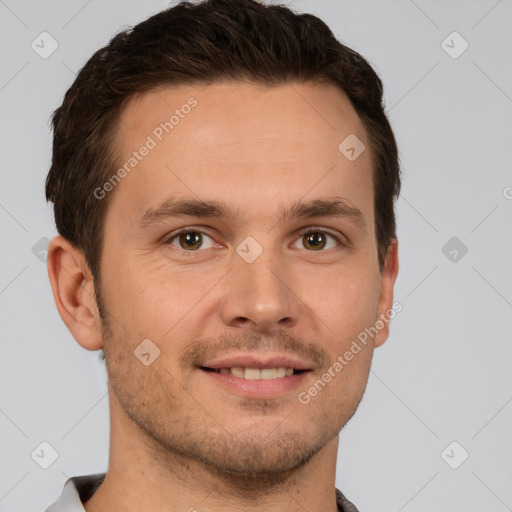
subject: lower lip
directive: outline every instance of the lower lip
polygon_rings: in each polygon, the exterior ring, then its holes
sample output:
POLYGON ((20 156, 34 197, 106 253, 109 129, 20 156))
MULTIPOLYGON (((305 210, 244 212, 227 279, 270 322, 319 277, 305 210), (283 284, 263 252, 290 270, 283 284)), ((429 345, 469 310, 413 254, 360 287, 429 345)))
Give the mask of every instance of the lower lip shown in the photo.
POLYGON ((246 397, 265 398, 276 396, 297 389, 310 372, 306 371, 299 374, 294 374, 290 376, 280 377, 273 379, 258 379, 250 380, 234 376, 230 374, 222 374, 218 372, 201 370, 200 371, 215 382, 222 386, 229 392, 238 394, 246 397))

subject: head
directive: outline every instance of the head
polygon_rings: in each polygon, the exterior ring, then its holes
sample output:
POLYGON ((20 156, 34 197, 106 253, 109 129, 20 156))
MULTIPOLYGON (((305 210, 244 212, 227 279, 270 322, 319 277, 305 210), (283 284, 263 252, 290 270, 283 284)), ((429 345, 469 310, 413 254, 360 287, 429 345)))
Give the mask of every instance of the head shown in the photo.
POLYGON ((58 233, 50 251, 49 272, 59 312, 78 342, 89 350, 103 349, 113 400, 120 405, 117 413, 140 430, 153 446, 194 460, 226 474, 284 474, 307 462, 338 433, 355 411, 365 390, 373 349, 387 338, 393 291, 398 268, 394 202, 401 188, 396 142, 382 106, 382 82, 364 58, 336 40, 322 20, 278 5, 266 6, 251 0, 211 0, 197 4, 181 3, 114 37, 108 45, 96 52, 80 72, 53 117, 54 139, 52 164, 46 183, 46 198, 53 202, 58 233), (241 355, 255 359, 254 365, 297 366, 288 388, 261 395, 230 387, 216 369, 241 355), (383 325, 353 349, 353 342, 380 319, 383 325), (353 357, 342 359, 352 349, 353 357))

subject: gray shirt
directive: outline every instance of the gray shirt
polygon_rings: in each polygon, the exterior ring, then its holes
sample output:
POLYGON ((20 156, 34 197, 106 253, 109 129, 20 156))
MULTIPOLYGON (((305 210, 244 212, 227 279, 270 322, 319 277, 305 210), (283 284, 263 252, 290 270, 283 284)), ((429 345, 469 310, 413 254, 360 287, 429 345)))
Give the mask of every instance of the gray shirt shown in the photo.
MULTIPOLYGON (((83 505, 87 500, 91 498, 94 493, 104 480, 106 473, 73 477, 68 479, 65 484, 63 491, 59 499, 48 508, 44 512, 85 512, 83 505)), ((358 512, 357 508, 348 501, 340 491, 336 489, 336 499, 339 512, 358 512)))

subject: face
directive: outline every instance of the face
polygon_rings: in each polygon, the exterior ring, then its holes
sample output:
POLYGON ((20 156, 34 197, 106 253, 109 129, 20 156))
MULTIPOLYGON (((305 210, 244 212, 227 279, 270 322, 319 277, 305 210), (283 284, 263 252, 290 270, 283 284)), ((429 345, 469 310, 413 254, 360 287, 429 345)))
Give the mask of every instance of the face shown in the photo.
POLYGON ((379 272, 375 235, 371 155, 365 129, 345 95, 332 85, 298 84, 270 88, 244 83, 218 83, 207 86, 164 88, 133 98, 124 110, 116 134, 115 146, 121 171, 105 219, 105 239, 101 263, 101 296, 106 315, 103 326, 105 358, 112 392, 120 407, 111 412, 133 422, 163 453, 185 455, 215 470, 251 475, 279 474, 301 466, 335 437, 356 410, 365 389, 374 346, 384 342, 387 330, 359 345, 360 350, 347 357, 355 339, 391 307, 392 278, 379 272), (348 159, 337 147, 351 133, 367 146, 357 159, 348 159))

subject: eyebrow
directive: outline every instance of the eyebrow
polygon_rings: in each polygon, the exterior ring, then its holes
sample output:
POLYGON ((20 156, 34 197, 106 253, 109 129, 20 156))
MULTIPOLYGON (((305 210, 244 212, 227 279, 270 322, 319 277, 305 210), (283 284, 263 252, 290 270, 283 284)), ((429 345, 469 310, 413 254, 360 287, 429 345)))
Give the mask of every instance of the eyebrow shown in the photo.
MULTIPOLYGON (((209 218, 219 218, 229 220, 235 219, 239 210, 233 209, 230 205, 217 201, 207 201, 192 199, 168 199, 157 207, 149 209, 138 219, 137 224, 140 228, 144 229, 155 223, 161 222, 170 219, 186 216, 209 218)), ((280 211, 283 220, 288 220, 317 217, 323 217, 346 218, 356 223, 361 229, 365 230, 366 224, 362 211, 347 204, 343 198, 336 197, 334 198, 317 199, 306 202, 299 200, 287 207, 281 206, 280 211)))
POLYGON ((165 200, 159 207, 148 209, 136 223, 143 229, 154 223, 160 222, 169 219, 187 216, 202 217, 206 218, 211 217, 215 217, 228 219, 236 217, 236 211, 229 206, 218 201, 206 201, 191 199, 183 199, 179 200, 173 199, 165 200))
POLYGON ((281 208, 281 213, 284 220, 299 218, 324 217, 346 218, 355 222, 361 229, 365 229, 366 225, 365 219, 361 210, 352 206, 348 205, 346 201, 342 198, 327 198, 325 199, 317 199, 306 202, 299 200, 287 208, 281 208))

